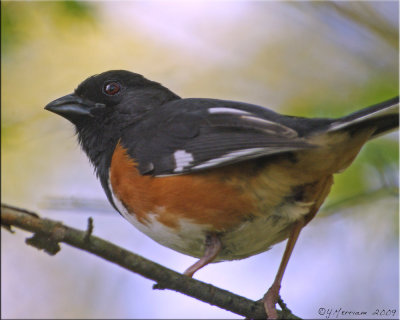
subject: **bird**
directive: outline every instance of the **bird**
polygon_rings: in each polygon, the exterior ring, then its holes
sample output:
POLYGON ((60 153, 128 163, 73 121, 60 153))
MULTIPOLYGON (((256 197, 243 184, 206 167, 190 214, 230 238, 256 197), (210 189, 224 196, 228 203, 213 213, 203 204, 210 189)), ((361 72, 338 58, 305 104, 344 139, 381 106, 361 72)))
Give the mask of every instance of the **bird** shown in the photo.
POLYGON ((276 305, 279 299, 282 278, 300 231, 314 218, 327 196, 333 183, 333 175, 343 171, 351 164, 366 142, 396 129, 399 124, 399 96, 395 97, 339 118, 308 118, 283 115, 261 106, 235 101, 205 98, 182 98, 164 86, 139 74, 124 70, 111 70, 87 78, 74 91, 47 104, 44 108, 65 118, 74 125, 79 143, 92 164, 109 201, 116 211, 143 233, 162 245, 199 259, 183 273, 190 277, 201 268, 212 262, 243 259, 268 250, 272 246, 287 239, 286 248, 273 283, 264 296, 263 301, 268 319, 277 318, 276 305))

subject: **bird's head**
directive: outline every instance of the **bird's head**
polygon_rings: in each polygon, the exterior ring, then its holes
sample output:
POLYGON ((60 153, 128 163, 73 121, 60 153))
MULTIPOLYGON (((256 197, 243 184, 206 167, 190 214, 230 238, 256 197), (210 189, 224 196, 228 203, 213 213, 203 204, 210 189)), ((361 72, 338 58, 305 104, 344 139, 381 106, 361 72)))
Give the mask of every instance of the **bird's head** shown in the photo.
POLYGON ((138 74, 123 70, 113 70, 92 76, 85 80, 75 89, 74 93, 66 95, 51 102, 44 108, 53 112, 71 121, 77 128, 78 132, 81 127, 96 123, 97 125, 106 126, 111 123, 118 123, 121 114, 126 121, 134 121, 142 116, 150 110, 171 100, 179 99, 179 97, 166 88, 156 82, 151 81, 138 74))
POLYGON ((151 81, 138 74, 122 70, 113 70, 89 77, 76 88, 74 92, 51 102, 44 108, 67 119, 75 125, 79 142, 98 172, 100 167, 105 167, 104 162, 110 162, 110 154, 121 137, 124 128, 132 128, 151 111, 157 112, 156 108, 172 100, 180 98, 172 92, 156 82, 151 81))

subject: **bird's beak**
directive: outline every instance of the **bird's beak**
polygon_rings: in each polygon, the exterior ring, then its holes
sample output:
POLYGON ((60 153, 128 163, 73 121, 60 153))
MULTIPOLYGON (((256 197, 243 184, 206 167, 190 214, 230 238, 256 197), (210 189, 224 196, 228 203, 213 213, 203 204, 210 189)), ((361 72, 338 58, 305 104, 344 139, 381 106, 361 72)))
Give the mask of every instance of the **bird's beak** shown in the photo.
POLYGON ((93 117, 92 110, 100 108, 104 108, 105 106, 104 104, 94 103, 88 100, 83 99, 74 94, 70 94, 59 98, 51 102, 45 106, 45 109, 55 113, 71 121, 78 118, 87 117, 85 116, 93 117))

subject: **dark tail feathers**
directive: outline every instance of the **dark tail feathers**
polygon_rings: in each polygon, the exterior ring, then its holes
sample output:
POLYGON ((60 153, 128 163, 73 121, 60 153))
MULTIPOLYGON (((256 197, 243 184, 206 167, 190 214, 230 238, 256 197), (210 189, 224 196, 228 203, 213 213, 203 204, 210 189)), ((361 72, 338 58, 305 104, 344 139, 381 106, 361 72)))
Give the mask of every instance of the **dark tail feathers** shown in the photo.
POLYGON ((371 139, 396 129, 399 125, 399 96, 366 108, 344 117, 338 119, 331 124, 328 130, 330 132, 344 130, 348 131, 359 130, 365 127, 369 127, 373 126, 377 128, 373 135, 372 134, 371 139))

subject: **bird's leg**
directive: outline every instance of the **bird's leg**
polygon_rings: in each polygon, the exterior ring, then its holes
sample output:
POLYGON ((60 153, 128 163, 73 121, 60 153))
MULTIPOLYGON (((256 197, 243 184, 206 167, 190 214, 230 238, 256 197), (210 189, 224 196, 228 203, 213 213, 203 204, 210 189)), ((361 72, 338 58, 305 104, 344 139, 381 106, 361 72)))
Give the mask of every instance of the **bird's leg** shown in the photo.
POLYGON ((272 285, 264 296, 263 300, 268 319, 276 319, 278 317, 275 305, 280 297, 279 293, 280 291, 282 278, 292 252, 301 230, 305 224, 304 220, 301 220, 295 224, 288 239, 284 254, 281 261, 279 268, 274 281, 272 285))
POLYGON ((312 185, 312 189, 309 191, 313 193, 313 198, 314 204, 307 215, 296 223, 292 229, 286 245, 285 251, 275 279, 272 285, 264 296, 263 300, 266 312, 269 319, 277 319, 277 312, 275 306, 279 299, 280 298, 279 293, 283 276, 285 270, 292 252, 301 230, 316 214, 329 192, 330 188, 333 183, 333 175, 328 175, 327 177, 312 185), (312 192, 316 190, 318 192, 312 192))
POLYGON ((186 275, 190 277, 192 277, 194 273, 206 265, 212 262, 216 257, 220 251, 222 247, 222 246, 221 242, 219 238, 216 234, 212 233, 212 234, 207 235, 205 243, 205 251, 203 257, 199 259, 196 263, 189 267, 184 273, 186 275))

